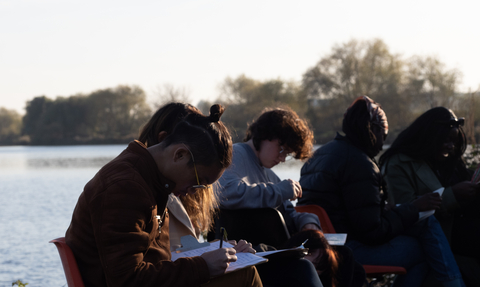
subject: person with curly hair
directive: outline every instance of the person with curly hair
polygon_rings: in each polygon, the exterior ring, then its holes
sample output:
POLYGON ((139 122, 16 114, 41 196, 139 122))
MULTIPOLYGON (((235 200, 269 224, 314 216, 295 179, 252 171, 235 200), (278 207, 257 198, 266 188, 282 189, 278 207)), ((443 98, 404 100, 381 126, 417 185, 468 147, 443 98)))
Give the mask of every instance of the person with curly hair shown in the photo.
MULTIPOLYGON (((276 208, 284 217, 287 227, 292 234, 303 229, 320 229, 320 223, 316 215, 307 213, 297 213, 291 201, 301 196, 302 191, 298 182, 291 179, 281 180, 270 168, 284 161, 289 154, 298 159, 305 159, 310 156, 313 145, 313 134, 304 120, 300 119, 296 113, 288 107, 266 109, 248 128, 244 142, 233 144, 233 158, 232 165, 228 168, 220 179, 217 191, 221 209, 235 209, 276 208)), ((257 268, 264 285, 275 286, 323 286, 313 264, 309 260, 297 259, 291 260, 274 261, 258 265, 257 268)))
POLYGON ((313 147, 313 134, 306 121, 298 117, 296 113, 288 107, 280 108, 267 108, 262 113, 248 128, 243 143, 234 143, 233 148, 233 163, 225 172, 219 180, 220 187, 219 198, 221 208, 230 209, 255 208, 277 208, 283 215, 291 235, 303 229, 313 229, 320 230, 320 224, 317 216, 309 213, 298 213, 291 202, 302 196, 302 189, 299 183, 293 179, 280 180, 271 168, 282 162, 291 154, 294 158, 303 160, 310 157, 313 147))

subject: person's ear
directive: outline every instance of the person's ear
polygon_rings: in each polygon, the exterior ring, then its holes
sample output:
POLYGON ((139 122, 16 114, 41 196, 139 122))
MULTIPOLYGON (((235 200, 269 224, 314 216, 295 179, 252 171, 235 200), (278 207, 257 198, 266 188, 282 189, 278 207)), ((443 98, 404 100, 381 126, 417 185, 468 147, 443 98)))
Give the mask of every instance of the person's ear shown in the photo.
POLYGON ((157 139, 158 143, 162 142, 167 136, 168 135, 166 131, 162 131, 157 135, 157 139))
POLYGON ((185 148, 181 146, 175 150, 173 157, 173 161, 176 163, 180 163, 183 161, 187 161, 187 163, 190 159, 190 155, 189 151, 185 148))

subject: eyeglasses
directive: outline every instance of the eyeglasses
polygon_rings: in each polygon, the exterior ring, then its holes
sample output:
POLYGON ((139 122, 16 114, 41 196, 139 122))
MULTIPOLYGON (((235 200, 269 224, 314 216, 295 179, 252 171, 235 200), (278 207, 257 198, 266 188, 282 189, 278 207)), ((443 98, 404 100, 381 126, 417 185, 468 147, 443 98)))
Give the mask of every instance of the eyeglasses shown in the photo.
POLYGON ((284 153, 285 157, 291 156, 292 153, 290 152, 291 153, 287 153, 283 146, 280 146, 280 149, 279 154, 282 155, 283 155, 284 153))
POLYGON ((198 189, 207 188, 207 186, 203 185, 200 184, 198 175, 195 163, 193 154, 189 148, 184 144, 183 144, 188 151, 190 152, 192 159, 192 160, 194 167, 197 183, 197 185, 193 185, 192 188, 198 189))
POLYGON ((450 118, 449 120, 445 121, 437 121, 437 123, 442 124, 449 125, 451 127, 456 127, 463 126, 465 121, 465 118, 458 118, 454 117, 456 118, 450 118))

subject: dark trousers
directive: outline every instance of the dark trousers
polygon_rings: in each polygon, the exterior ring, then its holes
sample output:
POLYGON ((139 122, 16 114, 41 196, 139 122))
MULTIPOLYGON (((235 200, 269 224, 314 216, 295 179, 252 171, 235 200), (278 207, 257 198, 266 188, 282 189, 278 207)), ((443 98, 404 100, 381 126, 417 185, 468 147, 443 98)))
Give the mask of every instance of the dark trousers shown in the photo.
POLYGON ((293 286, 304 287, 314 287, 323 286, 313 264, 309 261, 305 259, 273 259, 266 263, 257 265, 256 266, 261 278, 262 282, 265 287, 284 287, 282 286, 289 287, 293 286))

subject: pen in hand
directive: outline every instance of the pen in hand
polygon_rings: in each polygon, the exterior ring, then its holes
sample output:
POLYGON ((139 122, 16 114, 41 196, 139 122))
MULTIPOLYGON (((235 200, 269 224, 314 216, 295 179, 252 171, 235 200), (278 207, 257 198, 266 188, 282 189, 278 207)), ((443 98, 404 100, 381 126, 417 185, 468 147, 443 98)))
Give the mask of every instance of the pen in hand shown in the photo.
POLYGON ((220 230, 221 235, 220 244, 220 248, 224 247, 223 246, 223 241, 226 240, 227 240, 226 235, 226 231, 224 227, 221 227, 220 230))

